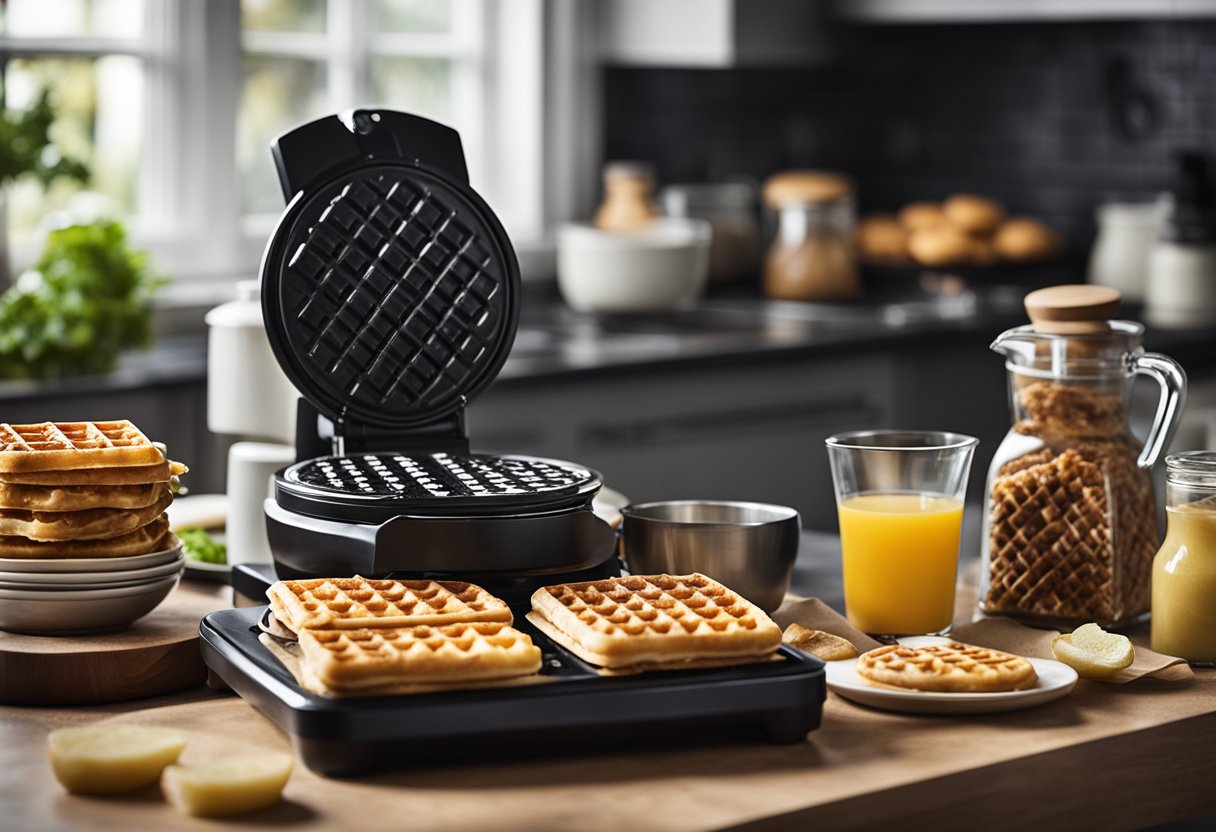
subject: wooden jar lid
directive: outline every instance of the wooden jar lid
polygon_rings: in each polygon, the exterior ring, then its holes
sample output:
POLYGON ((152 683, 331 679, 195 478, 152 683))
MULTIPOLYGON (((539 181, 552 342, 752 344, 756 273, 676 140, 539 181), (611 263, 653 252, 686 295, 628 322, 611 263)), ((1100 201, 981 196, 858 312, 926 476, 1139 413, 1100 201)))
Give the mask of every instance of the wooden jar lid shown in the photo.
POLYGON ((1110 331, 1109 321, 1117 314, 1121 301, 1121 294, 1113 288, 1087 284, 1070 284, 1050 287, 1032 292, 1025 297, 1024 304, 1036 332, 1048 334, 1081 334, 1104 333, 1110 331))
POLYGON ((764 201, 773 208, 779 208, 788 202, 807 203, 817 203, 834 201, 851 194, 852 188, 849 178, 835 172, 814 170, 792 170, 773 175, 766 180, 763 190, 764 201))

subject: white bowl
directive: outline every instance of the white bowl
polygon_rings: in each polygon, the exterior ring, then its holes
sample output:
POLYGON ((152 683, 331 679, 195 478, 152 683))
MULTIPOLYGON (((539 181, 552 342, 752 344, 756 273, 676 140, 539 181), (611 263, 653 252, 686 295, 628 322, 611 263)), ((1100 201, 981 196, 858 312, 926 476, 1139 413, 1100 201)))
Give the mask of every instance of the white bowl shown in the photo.
POLYGON ((31 589, 42 588, 67 588, 78 589, 100 588, 101 583, 141 582, 146 583, 175 574, 184 567, 185 557, 180 557, 168 563, 155 565, 139 569, 106 571, 102 572, 53 572, 49 573, 21 572, 0 570, 0 584, 9 585, 17 584, 26 585, 31 589))
POLYGON ((182 544, 174 537, 175 545, 162 551, 132 556, 108 558, 13 559, 0 557, 0 570, 8 572, 35 573, 70 573, 122 571, 141 569, 174 561, 182 555, 182 544))
POLYGON ((49 592, 0 590, 0 629, 39 635, 67 635, 119 629, 132 623, 155 609, 177 585, 180 574, 132 588, 49 592))
POLYGON ((684 218, 663 218, 639 230, 620 232, 601 231, 588 224, 568 224, 559 228, 557 258, 559 288, 566 302, 578 312, 642 313, 670 311, 692 307, 702 294, 707 279, 712 226, 704 220, 684 218))

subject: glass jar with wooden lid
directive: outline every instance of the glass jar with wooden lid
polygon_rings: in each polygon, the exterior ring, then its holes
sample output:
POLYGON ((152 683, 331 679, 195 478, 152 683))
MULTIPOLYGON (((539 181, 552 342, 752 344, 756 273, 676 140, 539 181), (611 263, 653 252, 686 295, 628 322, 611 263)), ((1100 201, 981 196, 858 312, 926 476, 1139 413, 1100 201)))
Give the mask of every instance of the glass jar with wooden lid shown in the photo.
POLYGON ((1028 294, 1024 304, 1032 323, 1003 332, 991 347, 1005 356, 1013 424, 994 456, 988 475, 980 611, 1006 615, 1042 625, 1068 627, 1094 622, 1104 627, 1126 625, 1149 611, 1152 562, 1159 544, 1157 505, 1150 473, 1176 426, 1185 395, 1185 373, 1171 358, 1142 350, 1143 325, 1114 319, 1122 299, 1116 290, 1092 285, 1054 286, 1028 294), (1154 379, 1162 390, 1156 416, 1143 443, 1128 428, 1128 404, 1132 383, 1137 374, 1154 379))
POLYGON ((861 289, 851 239, 855 218, 855 208, 851 182, 842 175, 827 171, 797 170, 776 174, 767 180, 764 187, 764 201, 778 216, 778 232, 766 256, 764 275, 765 294, 774 299, 813 301, 842 301, 857 298, 861 289))

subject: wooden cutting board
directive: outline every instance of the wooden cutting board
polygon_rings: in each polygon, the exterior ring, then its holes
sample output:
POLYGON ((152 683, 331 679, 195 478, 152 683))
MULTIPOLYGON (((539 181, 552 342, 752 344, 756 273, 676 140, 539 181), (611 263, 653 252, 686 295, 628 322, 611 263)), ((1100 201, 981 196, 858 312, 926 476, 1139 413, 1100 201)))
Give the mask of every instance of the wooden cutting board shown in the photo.
POLYGON ((199 620, 209 612, 231 606, 231 588, 223 586, 182 583, 151 613, 121 632, 82 636, 33 636, 0 631, 0 704, 21 705, 76 705, 127 701, 176 691, 204 683, 206 672, 198 641, 199 620))

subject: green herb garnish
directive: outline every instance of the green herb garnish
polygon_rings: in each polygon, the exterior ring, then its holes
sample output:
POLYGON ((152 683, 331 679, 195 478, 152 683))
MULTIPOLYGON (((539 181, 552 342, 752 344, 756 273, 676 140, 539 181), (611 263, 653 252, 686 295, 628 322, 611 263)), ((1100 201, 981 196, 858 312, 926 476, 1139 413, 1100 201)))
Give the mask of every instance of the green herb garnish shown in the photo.
POLYGON ((182 542, 185 556, 190 559, 207 563, 226 564, 226 545, 216 541, 204 530, 200 528, 188 528, 180 530, 176 533, 182 542))

